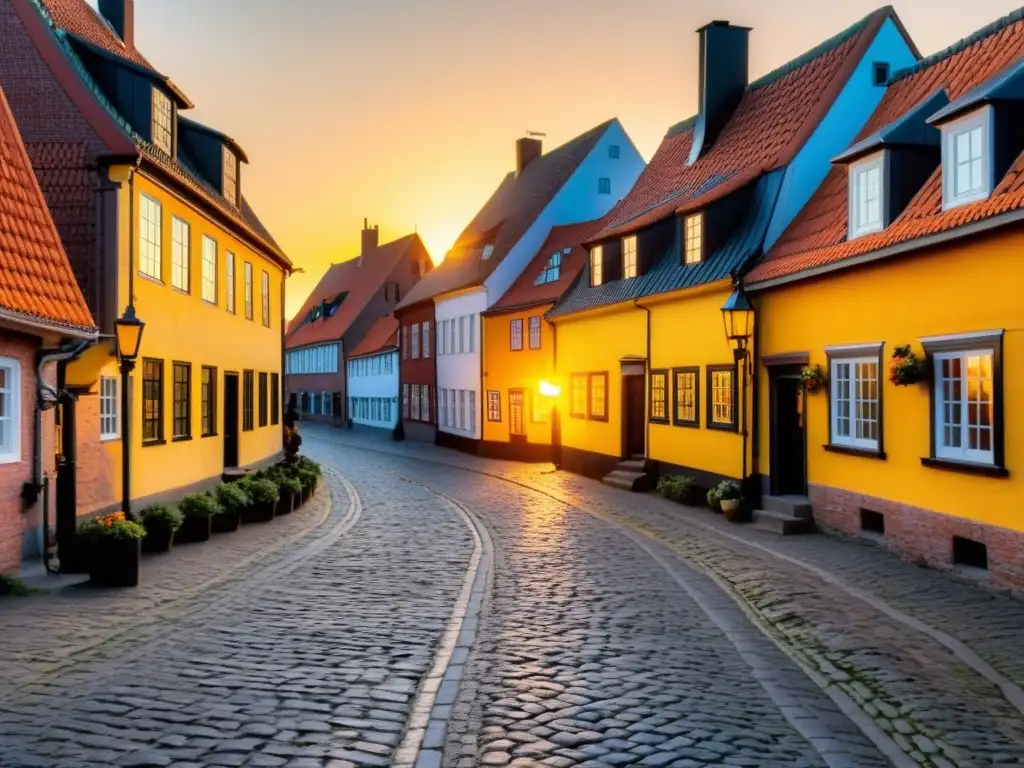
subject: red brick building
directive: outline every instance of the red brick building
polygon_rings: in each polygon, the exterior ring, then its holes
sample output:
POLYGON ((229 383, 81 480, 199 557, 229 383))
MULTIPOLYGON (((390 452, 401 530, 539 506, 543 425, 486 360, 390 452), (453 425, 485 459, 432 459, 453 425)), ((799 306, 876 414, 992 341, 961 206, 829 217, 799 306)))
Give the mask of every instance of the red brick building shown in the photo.
POLYGON ((394 313, 400 324, 398 338, 400 366, 400 391, 399 395, 400 415, 407 438, 432 442, 436 439, 436 379, 436 352, 433 348, 436 335, 432 330, 436 328, 433 296, 403 307, 394 313), (413 345, 414 335, 417 341, 413 345))
MULTIPOLYGON (((42 542, 42 484, 50 485, 49 499, 54 499, 56 468, 54 410, 61 395, 56 382, 57 361, 75 355, 95 342, 97 334, 94 321, 75 279, 5 97, 0 90, 0 234, 0 441, 0 572, 16 572, 23 555, 40 554, 42 542), (37 406, 41 412, 38 430, 36 426, 37 406)), ((54 519, 51 501, 50 522, 54 519)))

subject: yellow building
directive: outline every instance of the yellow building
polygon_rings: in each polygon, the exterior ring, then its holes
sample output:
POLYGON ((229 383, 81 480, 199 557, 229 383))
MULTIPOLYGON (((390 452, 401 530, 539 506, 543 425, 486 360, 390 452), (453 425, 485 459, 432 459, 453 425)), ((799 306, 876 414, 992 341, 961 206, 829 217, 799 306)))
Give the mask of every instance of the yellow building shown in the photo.
POLYGON ((1024 309, 1017 294, 1024 281, 1024 194, 1019 187, 1024 139, 1006 118, 1019 111, 1024 27, 1018 13, 983 30, 957 47, 893 75, 881 105, 798 218, 745 281, 758 316, 758 472, 774 493, 807 494, 818 524, 850 535, 874 535, 903 556, 938 567, 971 566, 988 569, 991 584, 1024 590, 1024 523, 1018 513, 1024 489, 1017 471, 1024 460, 1024 309))
POLYGON ((32 152, 34 164, 80 286, 106 340, 61 364, 61 386, 78 396, 63 405, 57 505, 59 529, 73 528, 75 515, 122 507, 122 440, 127 425, 131 448, 130 495, 136 504, 206 486, 227 471, 273 461, 282 451, 281 392, 284 283, 291 264, 245 200, 240 166, 249 161, 241 147, 228 136, 181 116, 193 104, 135 47, 133 0, 100 0, 98 13, 83 0, 42 0, 38 3, 6 3, 0 14, 7 44, 0 54, 0 79, 19 95, 12 108, 32 152), (113 339, 114 320, 129 306, 145 324, 138 360, 130 380, 129 413, 122 413, 121 382, 113 339))

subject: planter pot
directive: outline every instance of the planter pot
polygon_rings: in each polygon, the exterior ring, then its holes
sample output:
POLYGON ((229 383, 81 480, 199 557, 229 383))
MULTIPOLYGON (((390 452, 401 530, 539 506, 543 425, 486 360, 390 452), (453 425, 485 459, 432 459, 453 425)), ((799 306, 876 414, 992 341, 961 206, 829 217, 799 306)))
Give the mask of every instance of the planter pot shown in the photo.
POLYGON ((227 512, 211 517, 211 529, 213 533, 227 533, 236 531, 239 527, 240 523, 240 514, 237 512, 232 513, 227 512))
POLYGON ((275 515, 278 516, 289 514, 295 509, 295 497, 293 493, 289 492, 282 492, 275 510, 275 515))
POLYGON ((241 521, 244 523, 257 523, 268 522, 274 519, 275 511, 275 503, 266 503, 262 504, 255 504, 248 507, 241 512, 241 521))
POLYGON ((186 518, 176 533, 175 540, 178 544, 203 542, 209 540, 211 532, 211 517, 201 518, 193 517, 191 518, 186 518))
POLYGON ((83 574, 89 572, 90 562, 90 551, 88 541, 81 536, 75 535, 67 540, 66 544, 58 547, 58 555, 60 572, 66 574, 83 574))
POLYGON ((740 500, 732 499, 724 499, 720 503, 723 514, 728 521, 736 523, 748 521, 748 515, 740 500))
POLYGON ((139 579, 142 540, 138 539, 109 539, 95 539, 89 547, 89 569, 90 581, 95 585, 109 587, 137 586, 139 579))
POLYGON ((175 532, 169 528, 159 528, 155 529, 147 529, 146 534, 142 541, 142 551, 149 553, 160 553, 167 552, 171 549, 175 536, 175 532))

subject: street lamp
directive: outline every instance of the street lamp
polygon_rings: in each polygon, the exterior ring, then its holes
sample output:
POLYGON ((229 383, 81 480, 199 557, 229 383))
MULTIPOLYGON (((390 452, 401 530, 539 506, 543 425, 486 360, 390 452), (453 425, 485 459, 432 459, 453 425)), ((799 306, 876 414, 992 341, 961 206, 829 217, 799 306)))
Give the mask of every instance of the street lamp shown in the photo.
POLYGON ((722 307, 723 319, 726 336, 733 348, 735 362, 745 361, 747 357, 748 345, 752 336, 754 313, 753 308, 746 296, 740 291, 734 291, 722 307))
POLYGON ((131 509, 130 458, 131 453, 129 389, 130 385, 130 373, 134 370, 140 347, 142 334, 145 324, 137 318, 133 305, 129 305, 122 316, 114 321, 114 327, 121 378, 122 484, 122 506, 126 517, 132 520, 131 509))
POLYGON ((560 427, 558 403, 558 399, 561 393, 561 388, 556 384, 543 380, 539 384, 539 391, 542 396, 552 401, 551 420, 552 420, 551 433, 552 461, 556 469, 561 469, 560 453, 559 449, 560 437, 560 427))

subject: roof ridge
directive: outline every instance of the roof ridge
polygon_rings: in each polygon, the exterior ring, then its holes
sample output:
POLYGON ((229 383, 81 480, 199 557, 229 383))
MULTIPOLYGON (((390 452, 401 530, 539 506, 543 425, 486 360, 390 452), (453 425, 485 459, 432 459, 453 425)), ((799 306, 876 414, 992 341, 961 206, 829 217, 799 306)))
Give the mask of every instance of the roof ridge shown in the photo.
POLYGON ((890 16, 896 12, 892 6, 888 5, 871 12, 841 32, 815 46, 804 53, 759 78, 748 85, 747 91, 754 91, 767 86, 790 73, 809 63, 845 42, 852 37, 865 29, 873 18, 881 15, 890 16))
POLYGON ((1024 19, 1024 6, 977 30, 973 33, 950 46, 920 60, 915 64, 897 71, 890 76, 887 86, 891 86, 897 82, 927 69, 998 33, 1007 27, 1024 19))

